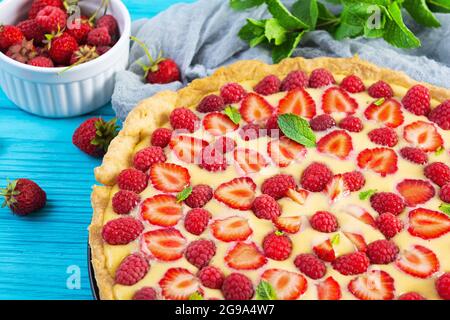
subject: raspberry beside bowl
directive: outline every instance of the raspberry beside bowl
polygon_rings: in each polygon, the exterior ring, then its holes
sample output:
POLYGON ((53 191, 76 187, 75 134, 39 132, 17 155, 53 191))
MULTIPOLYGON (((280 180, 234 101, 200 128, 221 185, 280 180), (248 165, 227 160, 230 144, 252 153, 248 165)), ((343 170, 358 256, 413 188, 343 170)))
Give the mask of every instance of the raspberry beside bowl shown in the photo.
MULTIPOLYGON (((128 10, 120 0, 111 0, 107 11, 117 19, 121 36, 115 45, 107 52, 96 59, 69 69, 62 73, 65 68, 42 68, 20 63, 8 57, 0 52, 0 85, 7 97, 20 108, 30 113, 45 117, 56 118, 70 117, 85 114, 95 110, 109 102, 114 88, 114 76, 117 71, 125 70, 128 63, 131 24, 131 20, 128 10)), ((14 24, 24 19, 33 0, 3 0, 0 4, 0 21, 5 24, 14 24)), ((100 5, 102 0, 84 0, 79 3, 82 10, 92 14, 100 5)))

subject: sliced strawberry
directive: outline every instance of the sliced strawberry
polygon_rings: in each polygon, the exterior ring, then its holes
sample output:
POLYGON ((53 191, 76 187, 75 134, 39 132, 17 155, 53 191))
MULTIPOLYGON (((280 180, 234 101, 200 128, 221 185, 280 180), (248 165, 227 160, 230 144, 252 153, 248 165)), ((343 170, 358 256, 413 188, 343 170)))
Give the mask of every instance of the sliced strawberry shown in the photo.
POLYGON ((274 221, 276 227, 281 231, 282 231, 293 234, 298 232, 300 230, 302 222, 301 220, 301 216, 292 216, 288 217, 277 217, 274 221))
POLYGON ((361 207, 357 205, 349 205, 345 208, 345 212, 364 223, 376 228, 376 224, 375 220, 371 214, 368 211, 361 207))
POLYGON ((184 250, 186 245, 186 240, 182 234, 177 229, 171 228, 164 229, 160 229, 147 232, 143 235, 143 240, 142 244, 144 251, 148 251, 151 255, 160 260, 165 261, 172 261, 180 259, 183 255, 184 250))
POLYGON ((322 108, 325 113, 330 114, 336 112, 344 112, 348 114, 354 114, 358 108, 358 104, 355 99, 354 99, 344 90, 337 87, 333 87, 326 90, 322 98, 322 108))
POLYGON ((236 178, 228 182, 221 184, 215 191, 214 195, 217 200, 224 203, 228 206, 235 209, 242 210, 248 210, 251 208, 255 195, 256 185, 251 178, 247 177, 242 177, 240 178, 236 178))
POLYGON ((241 114, 243 119, 247 122, 256 124, 261 125, 265 124, 272 115, 274 110, 272 106, 261 96, 257 94, 253 93, 249 93, 244 99, 241 104, 240 110, 239 110, 241 114))
POLYGON ((302 88, 297 88, 288 92, 284 98, 280 100, 278 107, 278 114, 283 114, 290 113, 295 114, 303 118, 311 119, 315 116, 316 112, 316 106, 314 101, 310 95, 302 88))
POLYGON ((299 161, 305 157, 306 153, 306 148, 292 140, 284 136, 279 139, 273 140, 268 143, 267 151, 269 155, 275 164, 282 168, 290 165, 293 160, 299 161))
POLYGON ((317 283, 318 297, 319 300, 340 300, 341 298, 341 290, 339 284, 334 278, 330 276, 330 277, 326 278, 324 281, 317 283))
POLYGON ((306 201, 307 198, 309 194, 310 193, 306 190, 298 188, 294 189, 289 189, 286 194, 290 199, 301 205, 303 205, 306 201))
POLYGON ((313 245, 313 250, 315 254, 316 254, 318 258, 324 261, 331 262, 335 260, 336 259, 336 255, 334 250, 330 239, 326 239, 326 240, 314 246, 313 245))
POLYGON ((404 120, 403 113, 401 109, 401 104, 396 100, 391 98, 384 101, 382 104, 378 105, 376 103, 372 103, 365 111, 365 117, 369 120, 374 120, 387 126, 393 128, 395 128, 403 124, 404 120))
POLYGON ((218 112, 214 112, 206 115, 203 120, 203 125, 206 131, 207 131, 212 135, 217 136, 221 136, 236 130, 239 126, 232 121, 231 121, 229 117, 224 114, 218 112))
POLYGON ((346 159, 350 153, 353 149, 353 146, 351 137, 346 131, 342 130, 336 130, 326 135, 319 140, 317 144, 318 151, 324 153, 328 154, 333 155, 341 159, 346 159))
POLYGON ((195 163, 203 148, 209 144, 207 141, 189 136, 177 135, 172 138, 169 144, 169 146, 173 151, 177 158, 187 163, 195 163))
POLYGON ((227 254, 224 259, 229 267, 234 269, 241 270, 255 270, 261 267, 266 264, 267 260, 265 256, 261 252, 253 242, 251 243, 238 242, 227 254))
POLYGON ((175 164, 169 163, 158 163, 153 165, 150 170, 150 178, 153 185, 156 189, 165 192, 178 192, 182 191, 185 187, 189 185, 190 181, 190 176, 189 171, 185 168, 181 166, 175 164))
POLYGON ((348 286, 349 291, 356 297, 361 300, 392 300, 394 297, 394 280, 387 272, 383 271, 376 270, 372 270, 367 272, 367 273, 356 278, 351 281, 348 286))
POLYGON ((411 235, 419 237, 423 239, 432 239, 437 238, 449 232, 450 232, 450 218, 443 213, 427 209, 422 208, 418 208, 409 212, 409 226, 408 231, 411 235))
POLYGON ((171 195, 156 195, 156 196, 146 199, 143 203, 141 207, 141 212, 142 218, 154 225, 168 227, 176 225, 183 215, 181 203, 178 203, 176 197, 171 195))
POLYGON ((213 236, 218 239, 225 242, 239 241, 243 241, 247 239, 253 232, 248 223, 247 219, 242 217, 234 216, 221 220, 216 220, 211 224, 211 228, 213 236))
POLYGON ((234 150, 234 159, 238 165, 245 174, 255 173, 260 171, 260 170, 265 167, 269 165, 265 158, 261 154, 256 151, 249 149, 245 149, 239 148, 234 150))
POLYGON ((261 279, 268 282, 274 289, 278 300, 296 300, 306 291, 307 287, 307 281, 305 277, 301 274, 280 269, 268 269, 262 274, 261 279))
POLYGON ((198 279, 188 270, 183 268, 171 268, 166 271, 163 277, 159 282, 159 286, 161 287, 163 297, 168 300, 188 300, 191 295, 196 292, 200 290, 200 283, 198 279))
POLYGON ((417 121, 404 127, 403 135, 405 140, 413 146, 418 148, 426 152, 432 152, 438 150, 443 144, 443 140, 441 136, 434 125, 430 123, 422 121, 417 121))
POLYGON ((350 191, 346 182, 343 175, 342 174, 338 174, 333 176, 332 180, 327 184, 325 191, 329 198, 331 203, 336 202, 349 195, 350 195, 350 191))
POLYGON ((346 237, 351 241, 358 251, 365 252, 367 249, 367 244, 362 234, 355 233, 351 232, 343 232, 346 237))
POLYGON ((357 159, 359 167, 363 169, 370 169, 384 177, 389 174, 395 173, 398 169, 397 162, 398 164, 398 157, 394 150, 387 148, 376 148, 372 149, 365 149, 358 155, 357 159))
POLYGON ((435 194, 435 190, 431 183, 427 181, 414 179, 406 179, 396 185, 397 190, 405 200, 405 205, 413 207, 419 204, 423 204, 433 198, 435 194))
POLYGON ((437 257, 434 252, 427 248, 420 245, 414 245, 408 249, 404 250, 399 257, 395 263, 398 268, 404 272, 418 278, 427 278, 429 277, 439 270, 440 265, 437 257))

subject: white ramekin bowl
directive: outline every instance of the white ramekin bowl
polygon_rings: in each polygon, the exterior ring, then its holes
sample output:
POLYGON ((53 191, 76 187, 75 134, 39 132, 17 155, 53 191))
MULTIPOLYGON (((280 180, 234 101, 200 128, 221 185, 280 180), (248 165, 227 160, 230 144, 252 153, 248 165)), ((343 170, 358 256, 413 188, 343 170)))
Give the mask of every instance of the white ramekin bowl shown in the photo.
MULTIPOLYGON (((129 56, 131 21, 128 10, 120 0, 110 0, 108 12, 116 17, 121 34, 119 41, 105 54, 94 60, 80 65, 61 73, 64 68, 43 68, 31 66, 17 62, 0 52, 0 84, 7 97, 20 108, 30 113, 45 117, 57 118, 70 117, 88 113, 108 103, 112 95, 115 79, 115 73, 126 68, 129 56)), ((0 4, 0 21, 4 24, 14 24, 26 18, 26 14, 33 0, 3 0, 0 4)), ((79 4, 85 12, 90 13, 100 6, 101 0, 82 0, 79 4)))

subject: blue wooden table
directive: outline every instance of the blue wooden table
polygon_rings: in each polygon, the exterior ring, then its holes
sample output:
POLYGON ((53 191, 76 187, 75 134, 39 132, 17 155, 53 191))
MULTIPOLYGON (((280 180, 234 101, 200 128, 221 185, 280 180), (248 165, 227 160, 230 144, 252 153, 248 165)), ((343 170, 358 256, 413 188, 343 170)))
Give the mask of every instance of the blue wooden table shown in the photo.
MULTIPOLYGON (((36 117, 19 110, 6 97, 0 88, 0 187, 4 187, 7 179, 28 178, 34 180, 48 193, 48 204, 41 212, 25 217, 13 216, 8 209, 0 209, 0 299, 92 299, 89 281, 87 261, 87 230, 91 217, 90 195, 91 187, 94 183, 93 170, 100 162, 78 151, 71 143, 72 133, 79 124, 89 117, 100 115, 107 118, 114 116, 112 108, 108 105, 87 116, 69 119, 53 120, 36 117)), ((176 2, 193 2, 193 0, 178 1, 174 0, 124 0, 133 18, 152 17, 176 2)))

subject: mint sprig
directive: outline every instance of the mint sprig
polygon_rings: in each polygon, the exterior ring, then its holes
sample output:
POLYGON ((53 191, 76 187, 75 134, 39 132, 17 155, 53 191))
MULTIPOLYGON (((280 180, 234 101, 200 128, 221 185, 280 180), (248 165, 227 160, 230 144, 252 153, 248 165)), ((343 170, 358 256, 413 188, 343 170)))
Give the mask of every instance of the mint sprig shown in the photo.
POLYGON ((294 141, 307 147, 311 148, 316 146, 316 138, 310 126, 308 121, 294 114, 282 114, 278 116, 278 125, 281 131, 289 138, 294 141))
POLYGON ((359 199, 361 200, 365 200, 369 198, 377 192, 377 190, 375 189, 369 189, 371 190, 364 191, 359 193, 359 199))
POLYGON ((176 195, 177 202, 179 203, 185 200, 189 197, 193 190, 192 186, 187 186, 189 187, 184 188, 181 192, 176 195))
POLYGON ((261 280, 256 289, 256 300, 277 300, 277 298, 275 290, 269 282, 262 280, 261 280))
POLYGON ((238 109, 234 107, 230 106, 227 106, 224 111, 224 112, 234 124, 239 124, 241 120, 241 115, 238 109))
POLYGON ((450 215, 450 204, 444 203, 442 203, 439 207, 439 209, 443 212, 448 215, 450 215))
POLYGON ((200 293, 197 291, 195 292, 189 296, 189 300, 204 300, 204 298, 201 293, 200 293))

